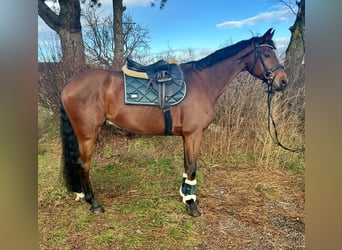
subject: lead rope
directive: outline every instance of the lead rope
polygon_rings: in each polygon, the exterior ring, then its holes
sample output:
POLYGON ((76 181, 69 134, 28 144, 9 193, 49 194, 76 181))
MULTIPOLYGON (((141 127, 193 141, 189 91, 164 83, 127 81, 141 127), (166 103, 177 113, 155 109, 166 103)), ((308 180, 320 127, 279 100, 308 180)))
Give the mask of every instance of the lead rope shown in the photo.
POLYGON ((291 149, 285 146, 280 142, 278 138, 278 134, 275 122, 274 121, 271 111, 271 101, 273 92, 272 91, 272 83, 268 83, 267 81, 267 94, 268 94, 267 98, 268 116, 268 128, 269 134, 273 141, 279 146, 288 151, 296 153, 304 152, 305 150, 305 148, 291 149), (274 136, 272 136, 271 129, 271 121, 274 129, 274 136))

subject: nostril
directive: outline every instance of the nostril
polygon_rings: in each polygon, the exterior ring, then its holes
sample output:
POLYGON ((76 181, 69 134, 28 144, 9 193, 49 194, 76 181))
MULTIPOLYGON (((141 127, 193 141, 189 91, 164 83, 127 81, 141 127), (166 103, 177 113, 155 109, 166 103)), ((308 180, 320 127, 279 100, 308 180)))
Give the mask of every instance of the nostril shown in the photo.
POLYGON ((282 87, 285 87, 287 84, 287 80, 286 79, 282 79, 281 82, 282 87))

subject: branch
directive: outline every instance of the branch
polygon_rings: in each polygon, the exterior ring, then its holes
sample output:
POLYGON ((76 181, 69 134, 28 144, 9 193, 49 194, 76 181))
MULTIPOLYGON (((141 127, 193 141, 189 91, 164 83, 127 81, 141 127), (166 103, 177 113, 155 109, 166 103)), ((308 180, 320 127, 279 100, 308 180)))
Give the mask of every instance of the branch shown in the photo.
POLYGON ((44 0, 39 0, 38 3, 38 14, 49 27, 58 33, 59 30, 61 25, 59 18, 59 16, 55 13, 45 4, 44 0))
POLYGON ((293 7, 293 5, 291 5, 289 1, 282 0, 278 0, 279 2, 289 8, 292 13, 296 16, 297 14, 293 7))

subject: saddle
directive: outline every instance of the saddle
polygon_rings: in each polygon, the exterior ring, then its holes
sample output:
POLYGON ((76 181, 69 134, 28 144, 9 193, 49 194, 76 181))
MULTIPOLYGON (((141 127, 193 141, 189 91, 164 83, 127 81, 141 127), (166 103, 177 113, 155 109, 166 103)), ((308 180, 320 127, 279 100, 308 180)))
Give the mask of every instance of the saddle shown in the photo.
POLYGON ((162 109, 166 106, 168 106, 168 98, 169 98, 182 91, 185 85, 183 72, 180 66, 174 63, 169 63, 164 60, 160 60, 150 65, 145 66, 140 64, 136 62, 131 59, 127 58, 127 63, 123 68, 123 72, 128 76, 140 78, 144 79, 148 79, 146 86, 146 91, 148 91, 151 87, 158 93, 159 105, 162 109))
POLYGON ((169 63, 168 62, 164 60, 160 60, 150 65, 145 66, 140 64, 139 63, 134 61, 131 59, 127 58, 127 68, 132 70, 140 72, 145 72, 149 74, 147 75, 153 74, 153 73, 158 71, 167 70, 168 68, 169 63))
POLYGON ((158 106, 162 109, 164 116, 164 120, 165 126, 164 130, 165 135, 172 135, 172 119, 169 107, 180 103, 185 98, 186 92, 186 85, 184 81, 184 77, 183 72, 180 66, 174 63, 169 63, 164 60, 160 60, 150 65, 145 66, 127 58, 126 63, 122 69, 124 77, 125 101, 126 104, 139 105, 151 105, 158 106))

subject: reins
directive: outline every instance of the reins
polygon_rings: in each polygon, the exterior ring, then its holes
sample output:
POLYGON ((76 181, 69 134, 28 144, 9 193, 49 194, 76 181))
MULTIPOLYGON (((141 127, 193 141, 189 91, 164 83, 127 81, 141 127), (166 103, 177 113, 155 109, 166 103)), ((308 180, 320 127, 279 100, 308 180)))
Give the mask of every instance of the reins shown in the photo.
POLYGON ((292 149, 285 146, 279 141, 278 136, 277 128, 274 120, 272 115, 271 108, 271 104, 272 96, 274 93, 272 90, 272 86, 274 78, 273 77, 272 81, 265 81, 263 82, 267 84, 267 99, 268 119, 268 131, 270 136, 275 143, 279 146, 286 150, 291 152, 296 153, 304 152, 305 150, 304 146, 303 148, 292 149), (274 136, 272 136, 271 129, 271 122, 274 129, 274 136))

